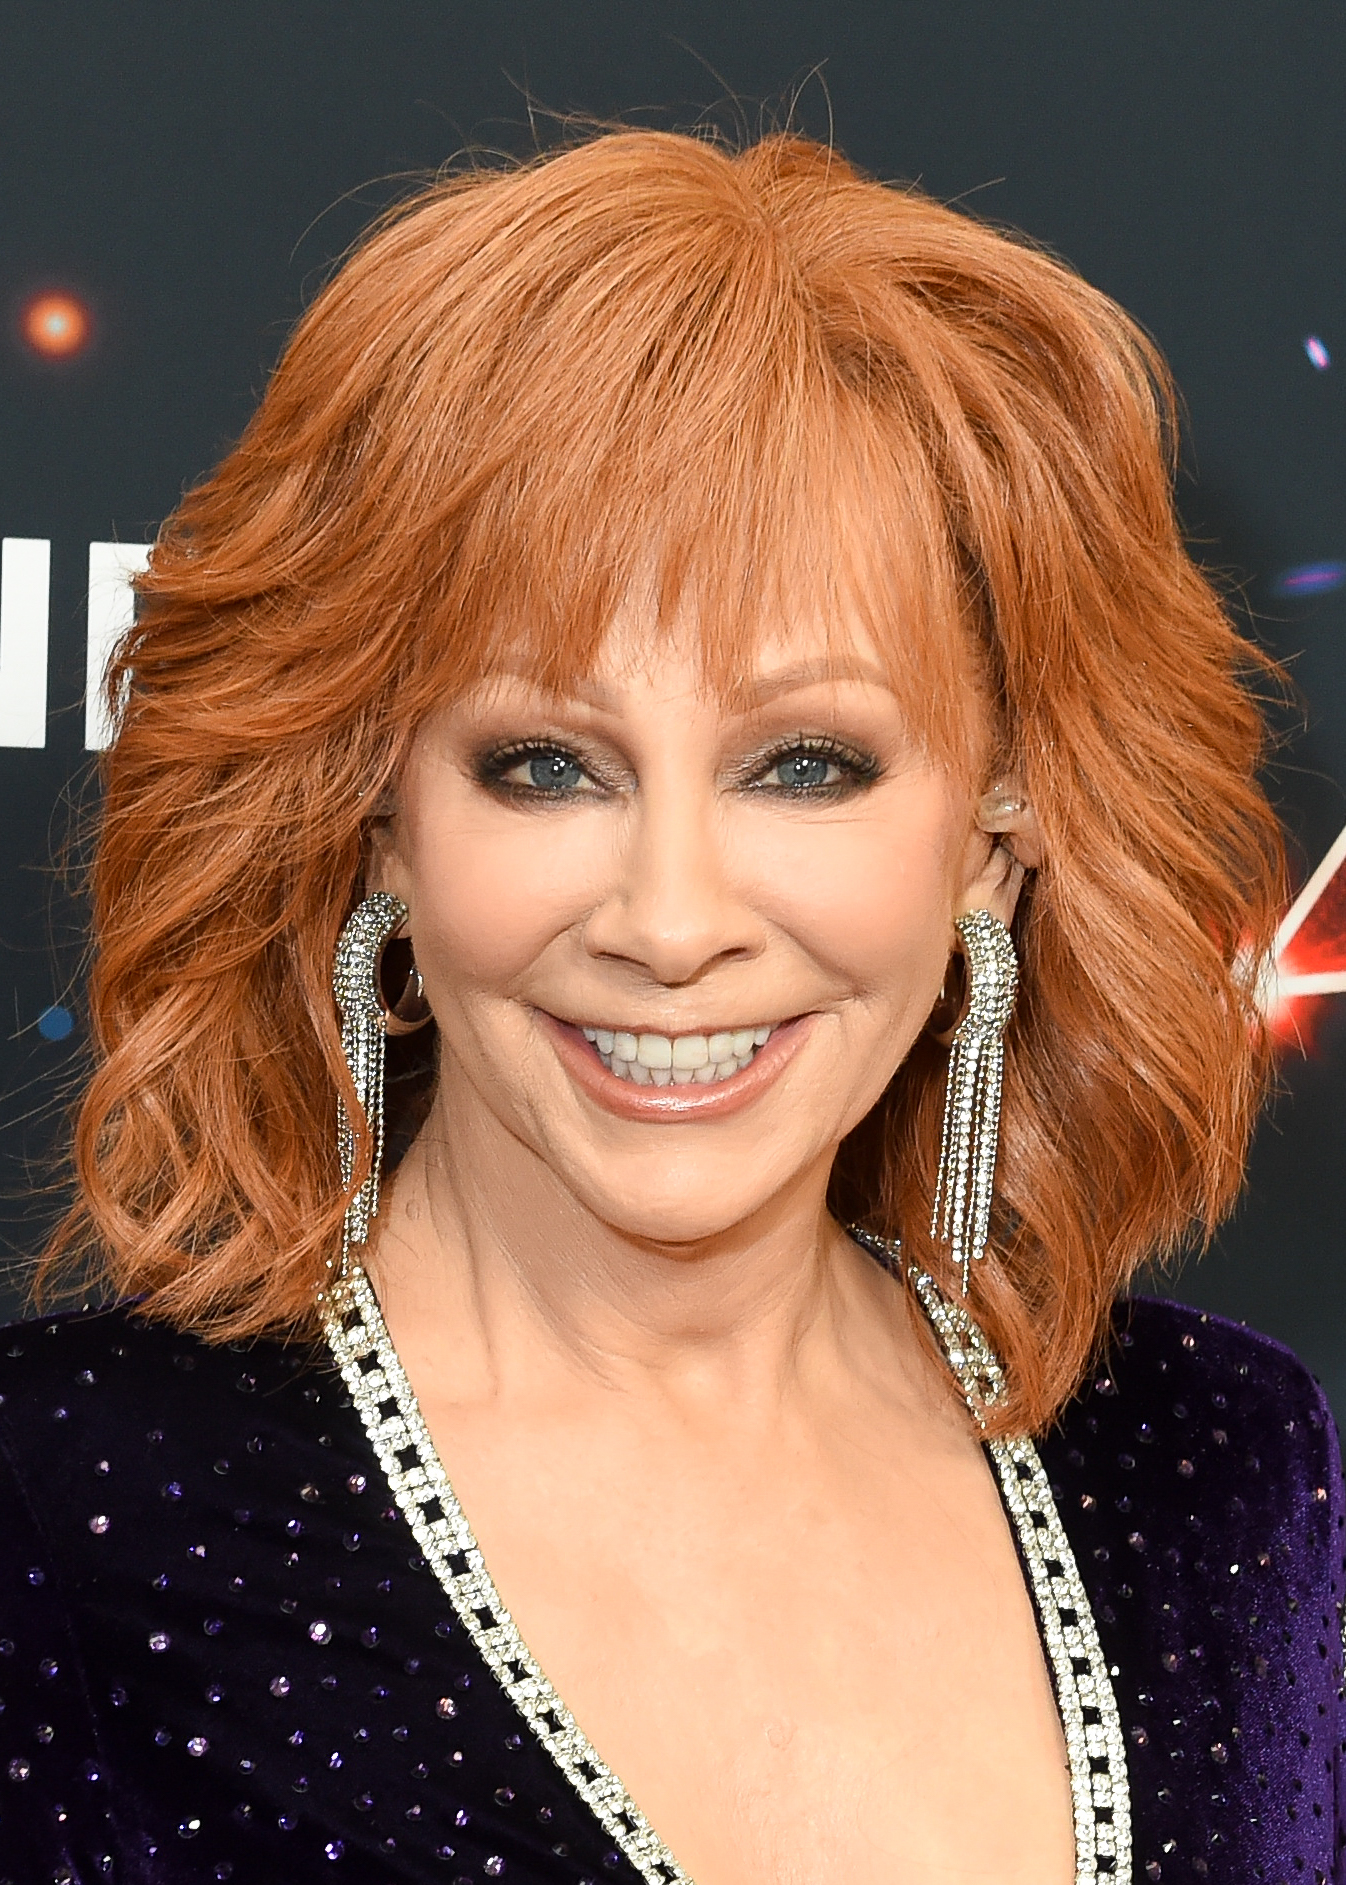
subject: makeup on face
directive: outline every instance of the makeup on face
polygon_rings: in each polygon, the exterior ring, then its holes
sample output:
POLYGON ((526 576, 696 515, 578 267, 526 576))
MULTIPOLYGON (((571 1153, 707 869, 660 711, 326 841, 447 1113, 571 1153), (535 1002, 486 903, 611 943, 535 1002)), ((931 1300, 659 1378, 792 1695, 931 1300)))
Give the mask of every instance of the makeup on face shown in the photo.
POLYGON ((479 695, 452 704, 422 730, 404 775, 387 885, 409 902, 416 955, 440 1029, 442 1136, 462 1146, 469 1116, 506 1162, 520 1144, 604 1220, 643 1235, 675 1221, 695 1235, 817 1165, 877 1100, 923 1025, 941 985, 975 829, 971 795, 924 752, 900 701, 865 648, 843 659, 825 635, 759 650, 760 670, 732 700, 708 691, 695 648, 651 642, 636 623, 572 699, 545 693, 525 677, 500 674, 479 695))

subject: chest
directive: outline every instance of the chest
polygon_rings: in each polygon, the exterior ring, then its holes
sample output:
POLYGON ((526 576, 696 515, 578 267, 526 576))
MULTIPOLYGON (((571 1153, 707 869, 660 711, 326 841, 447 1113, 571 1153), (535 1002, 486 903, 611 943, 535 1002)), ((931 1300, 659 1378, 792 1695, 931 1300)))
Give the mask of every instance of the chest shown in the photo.
POLYGON ((831 1879, 888 1885, 937 1879, 1069 1881, 1075 1845, 1063 1741, 1030 1602, 998 1493, 979 1448, 936 1436, 930 1446, 877 1444, 865 1429, 705 1442, 697 1436, 473 1420, 429 1402, 426 1416, 501 1594, 528 1645, 588 1736, 698 1885, 831 1879))

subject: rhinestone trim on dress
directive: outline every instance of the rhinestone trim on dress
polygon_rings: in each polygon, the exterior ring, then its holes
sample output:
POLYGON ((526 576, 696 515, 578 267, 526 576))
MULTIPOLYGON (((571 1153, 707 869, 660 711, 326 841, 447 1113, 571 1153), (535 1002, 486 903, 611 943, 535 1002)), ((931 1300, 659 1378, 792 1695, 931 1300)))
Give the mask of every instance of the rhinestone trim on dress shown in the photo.
POLYGON ((388 1484, 423 1553, 475 1645, 520 1715, 615 1843, 650 1885, 693 1885, 625 1789, 583 1733, 529 1651, 493 1583, 476 1540, 437 1455, 409 1383, 394 1350, 372 1288, 361 1266, 349 1260, 345 1273, 329 1292, 323 1307, 327 1339, 356 1406, 388 1484))
MULTIPOLYGON (((425 1425, 365 1272, 352 1258, 323 1301, 325 1335, 394 1497, 461 1622, 516 1709, 601 1825, 649 1885, 692 1885, 692 1881, 579 1727, 529 1651, 496 1588, 425 1425)), ((987 1442, 1025 1563, 1053 1673, 1071 1773, 1076 1843, 1076 1885, 1131 1885, 1130 1799, 1120 1719, 1088 1599, 1036 1450, 1027 1438, 987 1442)), ((984 1424, 984 1412, 1004 1391, 1003 1371, 982 1332, 965 1309, 944 1297, 932 1278, 913 1267, 908 1274, 974 1417, 984 1424)), ((851 1234, 889 1270, 899 1262, 896 1251, 855 1228, 851 1234)))
MULTIPOLYGON (((1130 1792, 1121 1720, 1088 1597, 1036 1448, 1027 1437, 986 1442, 1020 1546, 1053 1675, 1070 1768, 1075 1828, 1077 1885, 1132 1885, 1130 1792)), ((913 1264, 907 1273, 977 1424, 1006 1391, 1003 1370, 986 1337, 965 1307, 946 1297, 932 1278, 913 1264)), ((899 1250, 852 1226, 850 1234, 894 1274, 901 1261, 899 1250)))

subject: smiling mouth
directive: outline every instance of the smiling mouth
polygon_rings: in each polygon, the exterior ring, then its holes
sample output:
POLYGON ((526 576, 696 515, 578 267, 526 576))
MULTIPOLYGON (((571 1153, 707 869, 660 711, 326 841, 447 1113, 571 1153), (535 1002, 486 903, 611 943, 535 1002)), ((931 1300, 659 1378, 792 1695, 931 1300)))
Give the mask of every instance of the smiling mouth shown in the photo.
POLYGON ((729 1080, 746 1069, 776 1030, 770 1023, 705 1034, 670 1035, 584 1027, 580 1029, 604 1066, 616 1077, 642 1086, 711 1085, 729 1080))

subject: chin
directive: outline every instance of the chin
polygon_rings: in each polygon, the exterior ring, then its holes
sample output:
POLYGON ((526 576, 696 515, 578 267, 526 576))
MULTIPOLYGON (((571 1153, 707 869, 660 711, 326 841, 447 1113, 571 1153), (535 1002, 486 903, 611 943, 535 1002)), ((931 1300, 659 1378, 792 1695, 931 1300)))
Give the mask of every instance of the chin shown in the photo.
POLYGON ((599 1188, 579 1197, 580 1205, 619 1235, 668 1247, 693 1246, 722 1237, 762 1209, 773 1195, 773 1187, 757 1187, 747 1196, 740 1187, 719 1182, 708 1175, 705 1181, 687 1189, 666 1186, 618 1194, 599 1188), (732 1198, 732 1208, 726 1208, 726 1200, 732 1198))
POLYGON ((792 1133, 790 1118, 748 1122, 742 1118, 692 1127, 619 1125, 615 1131, 566 1131, 533 1139, 539 1155, 583 1216, 590 1216, 618 1235, 667 1246, 692 1245, 721 1237, 755 1218, 832 1154, 831 1142, 812 1133, 792 1133))

